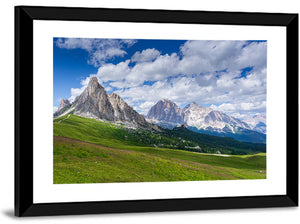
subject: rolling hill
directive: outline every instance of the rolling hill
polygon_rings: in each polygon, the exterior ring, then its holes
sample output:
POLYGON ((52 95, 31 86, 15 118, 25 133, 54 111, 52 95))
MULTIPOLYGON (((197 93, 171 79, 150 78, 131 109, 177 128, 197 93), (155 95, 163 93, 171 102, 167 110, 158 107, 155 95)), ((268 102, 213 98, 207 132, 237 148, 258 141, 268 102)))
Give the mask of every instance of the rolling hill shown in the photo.
POLYGON ((159 181, 185 181, 208 180, 253 179, 261 179, 266 178, 266 160, 265 147, 261 145, 235 142, 230 139, 211 136, 210 140, 206 135, 195 133, 181 127, 170 130, 165 129, 151 130, 139 127, 126 125, 116 122, 92 119, 69 114, 55 119, 53 123, 54 147, 54 184, 79 183, 130 182, 159 181), (244 155, 229 155, 219 154, 222 150, 237 154, 246 154, 244 155), (233 143, 229 145, 226 139, 233 143))

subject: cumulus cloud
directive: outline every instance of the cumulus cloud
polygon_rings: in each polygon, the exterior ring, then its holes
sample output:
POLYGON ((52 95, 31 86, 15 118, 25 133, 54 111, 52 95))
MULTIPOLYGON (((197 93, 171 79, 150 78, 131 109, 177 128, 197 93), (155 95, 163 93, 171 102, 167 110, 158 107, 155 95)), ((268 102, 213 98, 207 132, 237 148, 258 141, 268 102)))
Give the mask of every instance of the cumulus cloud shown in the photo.
POLYGON ((101 81, 116 81, 110 85, 120 88, 125 88, 137 86, 142 84, 146 81, 152 81, 163 80, 170 76, 178 75, 179 73, 177 67, 179 60, 179 56, 175 53, 169 55, 167 54, 158 56, 155 61, 149 62, 139 63, 132 67, 129 66, 130 61, 126 60, 125 62, 121 62, 115 65, 113 64, 106 64, 100 67, 98 71, 97 76, 101 81))
MULTIPOLYGON (((97 73, 92 75, 97 77, 100 83, 105 87, 107 91, 114 91, 122 97, 139 112, 146 114, 153 105, 160 99, 165 98, 172 100, 182 107, 189 103, 194 101, 235 116, 239 118, 243 118, 250 114, 254 114, 258 112, 265 113, 266 103, 266 84, 267 42, 237 41, 187 41, 180 48, 178 52, 162 55, 157 49, 146 49, 135 53, 131 58, 115 64, 109 63, 105 63, 100 66, 97 73), (246 74, 241 75, 245 68, 249 68, 246 74)), ((82 88, 71 89, 71 100, 81 93, 89 81, 89 77, 81 81, 82 88)), ((123 47, 115 48, 111 47, 110 50, 119 49, 119 52, 111 53, 105 51, 108 58, 114 55, 122 55, 123 47)), ((83 42, 82 48, 89 49, 91 44, 88 42, 83 42)), ((102 60, 106 60, 104 56, 99 56, 98 62, 102 60)), ((74 41, 74 45, 79 46, 80 44, 74 41)), ((66 43, 66 46, 71 47, 71 43, 66 43)), ((106 46, 107 43, 101 43, 106 46)), ((112 42, 110 45, 115 46, 112 42)), ((127 44, 123 39, 124 44, 127 44)))
POLYGON ((70 49, 74 49, 79 48, 88 51, 92 51, 94 47, 94 45, 95 39, 89 38, 58 38, 56 42, 56 46, 60 48, 70 49))
POLYGON ((132 105, 138 105, 135 107, 145 115, 152 105, 162 98, 167 98, 172 100, 182 107, 189 103, 194 101, 204 105, 211 105, 214 109, 223 111, 230 114, 237 112, 249 113, 252 111, 264 112, 266 105, 266 83, 264 79, 260 80, 253 74, 243 78, 236 79, 237 75, 236 73, 225 73, 221 74, 216 72, 203 75, 196 75, 192 77, 188 76, 184 76, 168 77, 163 80, 156 81, 151 85, 141 85, 118 90, 117 93, 127 99, 131 99, 132 105), (223 81, 221 86, 219 80, 223 81))
POLYGON ((131 67, 129 66, 130 60, 116 64, 105 64, 99 68, 97 75, 99 79, 105 81, 109 80, 113 81, 117 81, 117 85, 120 89, 122 84, 124 88, 140 85, 145 81, 152 81, 163 80, 167 77, 181 75, 199 75, 197 82, 202 85, 208 85, 212 82, 216 82, 215 77, 204 74, 210 74, 216 71, 224 71, 235 77, 220 74, 218 78, 218 83, 219 87, 235 85, 233 78, 239 78, 242 69, 246 67, 252 67, 254 73, 266 68, 266 42, 257 42, 249 43, 245 41, 187 41, 180 49, 181 56, 176 53, 161 55, 156 49, 146 49, 141 52, 137 52, 132 56, 131 61, 140 62, 131 67))
POLYGON ((71 49, 82 49, 88 51, 89 55, 88 63, 93 65, 97 67, 104 64, 107 60, 112 59, 116 57, 122 57, 128 53, 125 50, 135 44, 137 40, 132 40, 120 39, 122 40, 114 39, 105 39, 83 38, 58 38, 56 41, 56 46, 60 48, 71 49))
POLYGON ((125 62, 121 62, 116 65, 109 63, 102 66, 98 69, 97 76, 99 79, 100 80, 105 82, 106 81, 117 81, 122 80, 126 77, 127 77, 130 72, 130 69, 128 65, 130 61, 131 60, 126 60, 125 62))
POLYGON ((228 41, 187 41, 181 48, 181 53, 183 57, 181 61, 181 66, 186 73, 191 74, 197 74, 212 71, 218 71, 222 70, 233 71, 237 71, 246 67, 254 67, 254 69, 260 69, 266 65, 267 53, 267 42, 258 42, 236 41, 228 41))
POLYGON ((157 81, 152 85, 142 85, 117 91, 118 94, 127 99, 131 99, 131 104, 137 105, 136 108, 143 113, 146 114, 153 104, 163 98, 167 98, 176 102, 179 106, 183 107, 187 102, 200 101, 203 103, 206 102, 207 96, 214 90, 209 86, 200 87, 195 80, 197 78, 193 78, 182 76, 166 79, 157 81), (142 104, 138 102, 143 102, 142 104))
POLYGON ((161 53, 157 50, 153 48, 152 49, 148 49, 144 50, 141 52, 138 51, 132 56, 131 61, 134 62, 147 62, 152 61, 157 58, 160 54, 161 53))
POLYGON ((261 101, 263 102, 250 102, 232 103, 224 103, 218 106, 211 105, 213 106, 210 106, 214 109, 219 110, 230 113, 237 111, 250 111, 255 110, 259 111, 260 110, 264 110, 266 105, 266 101, 261 101))

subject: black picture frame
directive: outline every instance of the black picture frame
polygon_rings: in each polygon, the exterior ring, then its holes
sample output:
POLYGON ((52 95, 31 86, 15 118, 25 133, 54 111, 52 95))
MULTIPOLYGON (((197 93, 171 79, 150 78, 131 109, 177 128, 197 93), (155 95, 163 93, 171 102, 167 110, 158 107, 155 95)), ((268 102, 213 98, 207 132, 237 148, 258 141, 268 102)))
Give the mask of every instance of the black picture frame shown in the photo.
POLYGON ((22 6, 15 6, 15 13, 15 216, 63 215, 88 214, 115 213, 142 212, 175 211, 215 209, 256 208, 298 206, 298 14, 268 13, 226 12, 163 10, 121 9, 86 8, 50 7, 22 6), (202 198, 145 200, 111 201, 54 203, 33 203, 33 81, 33 20, 95 21, 167 23, 237 25, 279 26, 286 27, 286 56, 287 102, 286 113, 287 131, 286 136, 287 140, 286 151, 287 158, 286 177, 286 194, 280 195, 202 198))

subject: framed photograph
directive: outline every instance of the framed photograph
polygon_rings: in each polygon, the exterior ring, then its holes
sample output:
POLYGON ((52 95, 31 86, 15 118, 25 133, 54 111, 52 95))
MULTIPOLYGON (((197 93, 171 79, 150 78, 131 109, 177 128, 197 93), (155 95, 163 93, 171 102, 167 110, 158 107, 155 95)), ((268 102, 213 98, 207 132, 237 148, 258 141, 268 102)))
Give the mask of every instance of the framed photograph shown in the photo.
POLYGON ((277 207, 298 206, 298 14, 150 10, 17 6, 15 10, 15 216, 28 216, 144 212, 277 207))

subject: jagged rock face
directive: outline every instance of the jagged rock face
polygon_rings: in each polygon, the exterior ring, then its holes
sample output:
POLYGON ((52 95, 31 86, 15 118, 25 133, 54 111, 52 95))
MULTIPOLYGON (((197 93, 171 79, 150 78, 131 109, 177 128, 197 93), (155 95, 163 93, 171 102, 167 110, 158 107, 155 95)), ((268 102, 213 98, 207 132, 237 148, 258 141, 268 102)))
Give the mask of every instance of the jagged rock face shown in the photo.
POLYGON ((212 109, 210 108, 203 107, 197 103, 193 102, 193 103, 186 105, 183 109, 185 116, 185 122, 190 126, 194 126, 198 125, 198 127, 200 122, 201 124, 209 121, 209 118, 205 116, 209 113, 212 112, 212 109))
POLYGON ((110 102, 107 94, 104 88, 99 84, 97 79, 96 77, 92 77, 89 82, 88 87, 75 99, 74 104, 76 105, 75 108, 74 114, 80 116, 94 118, 98 118, 113 121, 114 119, 114 110, 110 102))
POLYGON ((70 103, 68 99, 61 99, 61 102, 59 107, 57 111, 58 111, 67 106, 71 104, 70 103))
POLYGON ((69 110, 72 106, 72 104, 66 99, 62 99, 60 105, 58 109, 53 115, 54 117, 58 117, 62 116, 69 111, 69 110))
POLYGON ((172 123, 176 124, 180 124, 184 123, 184 115, 183 110, 178 107, 173 101, 165 99, 163 99, 156 103, 150 110, 147 115, 147 118, 150 119, 154 119, 158 121, 163 121, 172 123))
POLYGON ((227 132, 234 132, 234 129, 237 127, 248 129, 250 129, 249 125, 233 117, 229 116, 224 113, 220 111, 214 111, 213 109, 205 107, 201 107, 198 103, 191 103, 184 108, 185 118, 185 122, 190 126, 196 127, 196 128, 200 129, 204 129, 208 128, 227 132))
POLYGON ((136 125, 141 127, 148 128, 153 128, 154 126, 148 123, 143 116, 138 113, 131 107, 118 95, 114 93, 108 94, 102 86, 98 82, 97 77, 92 77, 89 82, 88 87, 77 97, 73 103, 75 107, 74 114, 79 116, 97 119, 102 119, 112 121, 119 121, 136 125))
POLYGON ((120 121, 124 121, 137 124, 142 126, 145 127, 149 126, 148 122, 147 122, 143 116, 138 113, 123 100, 120 96, 115 93, 113 93, 108 95, 109 100, 113 108, 114 112, 114 116, 115 120, 120 121))
POLYGON ((208 129, 221 132, 235 132, 235 128, 239 127, 240 128, 250 129, 249 125, 233 117, 231 117, 222 112, 218 111, 214 111, 213 109, 207 107, 203 107, 195 102, 187 105, 182 109, 178 107, 175 103, 169 100, 164 99, 160 101, 151 108, 146 118, 157 124, 167 127, 171 128, 176 126, 179 124, 185 124, 191 127, 194 127, 198 129, 208 129))

